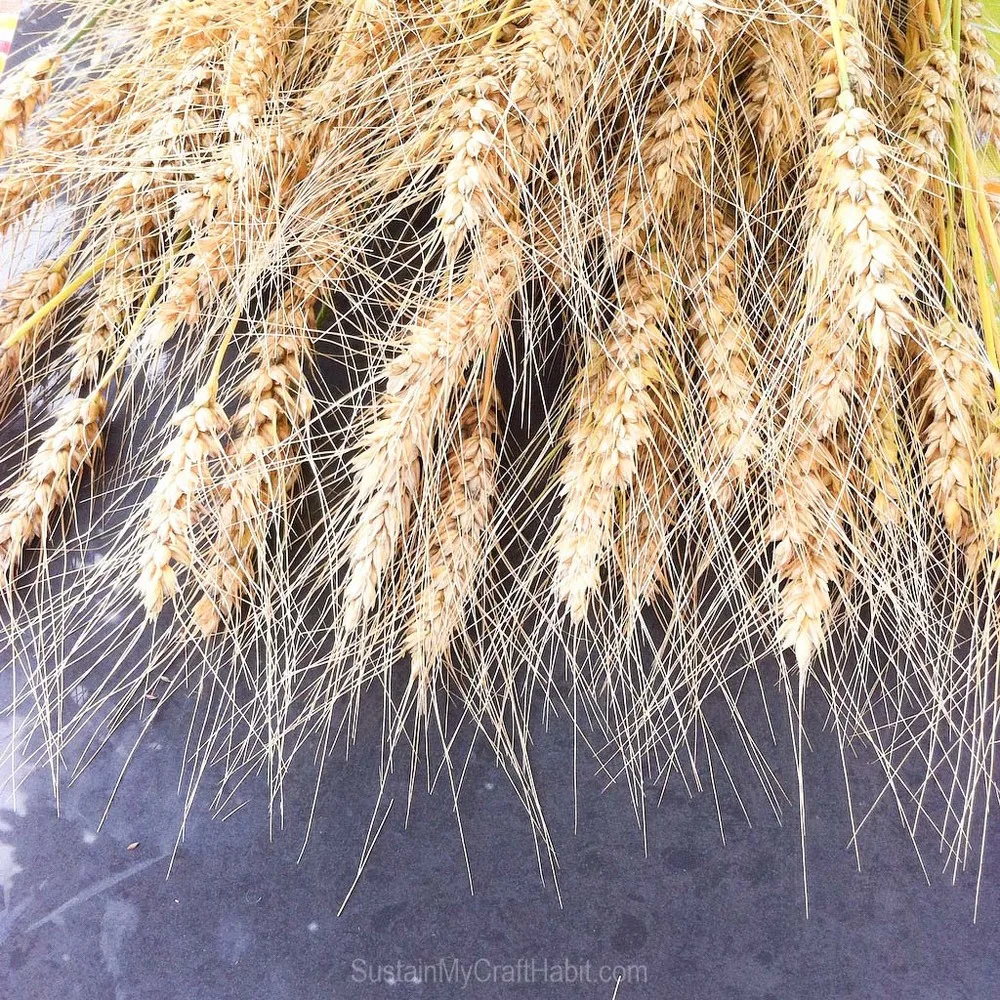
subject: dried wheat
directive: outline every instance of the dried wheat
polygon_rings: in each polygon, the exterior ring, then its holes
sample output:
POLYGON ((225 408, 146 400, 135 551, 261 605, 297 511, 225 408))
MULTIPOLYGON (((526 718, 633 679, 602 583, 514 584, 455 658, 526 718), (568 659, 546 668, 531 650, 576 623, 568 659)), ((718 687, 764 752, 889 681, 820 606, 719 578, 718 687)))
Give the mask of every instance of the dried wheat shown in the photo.
POLYGON ((981 143, 997 145, 1000 141, 1000 81, 989 41, 980 24, 982 17, 982 8, 978 0, 961 0, 961 40, 960 55, 961 75, 973 117, 976 135, 981 143))
POLYGON ((952 108, 958 97, 958 75, 955 58, 951 51, 936 46, 925 52, 914 72, 912 82, 900 101, 903 116, 900 171, 902 175, 901 188, 907 203, 932 233, 936 229, 939 212, 943 212, 944 185, 948 172, 948 147, 952 118, 952 108))
POLYGON ((0 89, 0 158, 6 158, 17 149, 23 132, 32 118, 36 109, 47 100, 51 87, 51 80, 60 62, 60 57, 54 53, 43 53, 30 59, 9 78, 0 89))
POLYGON ((633 158, 619 169, 612 185, 609 206, 611 238, 619 252, 631 249, 639 251, 646 242, 648 226, 666 212, 677 192, 685 183, 697 187, 705 173, 705 159, 716 121, 719 95, 719 81, 714 65, 687 54, 680 54, 674 58, 666 84, 649 103, 633 158))
POLYGON ((485 558, 485 542, 495 499, 497 452, 497 408, 491 393, 491 399, 475 399, 468 404, 461 416, 442 476, 441 490, 428 545, 426 574, 417 595, 404 640, 404 650, 411 657, 411 673, 416 684, 421 705, 425 705, 429 691, 433 689, 435 674, 462 623, 467 605, 477 583, 485 558))
POLYGON ((349 543, 343 601, 344 628, 351 632, 374 606, 381 582, 407 527, 420 484, 421 462, 430 457, 435 431, 469 364, 484 352, 506 326, 520 277, 519 235, 508 224, 502 229, 484 229, 464 280, 456 288, 447 283, 445 293, 407 330, 402 351, 385 366, 386 388, 378 403, 378 418, 367 433, 354 459, 354 491, 361 509, 349 543))
POLYGON ((66 267, 63 261, 45 262, 25 272, 4 291, 4 300, 0 312, 0 412, 4 409, 13 388, 44 338, 53 329, 54 317, 50 316, 44 323, 38 325, 26 336, 9 345, 7 343, 18 328, 61 292, 66 282, 66 267))
POLYGON ((143 527, 138 565, 138 589, 149 618, 156 618, 166 602, 173 599, 177 591, 176 567, 191 565, 191 529, 199 514, 201 502, 200 494, 210 481, 210 462, 222 455, 223 447, 220 438, 229 425, 226 416, 217 403, 215 385, 210 385, 199 390, 193 402, 175 415, 171 423, 178 431, 160 455, 167 468, 157 482, 146 504, 146 519, 143 527))
POLYGON ((240 23, 235 33, 234 50, 223 85, 224 120, 233 137, 249 135, 257 119, 263 114, 282 62, 283 50, 299 6, 298 0, 252 0, 240 14, 240 23))
POLYGON ((983 484, 975 481, 980 454, 989 433, 988 402, 992 393, 981 352, 981 342, 975 331, 946 317, 931 331, 929 340, 918 356, 916 389, 921 415, 921 434, 925 452, 925 474, 932 501, 954 542, 965 552, 970 565, 974 567, 982 556, 983 498, 980 494, 983 484))
POLYGON ((629 489, 635 476, 637 452, 652 435, 658 395, 663 392, 663 356, 669 335, 668 319, 669 299, 662 277, 632 262, 624 273, 617 312, 605 340, 592 346, 590 357, 574 391, 572 422, 566 433, 567 454, 558 477, 561 510, 551 539, 556 562, 552 587, 559 602, 565 604, 573 622, 585 619, 589 601, 600 585, 602 560, 611 542, 616 496, 629 489))
POLYGON ((856 29, 845 19, 838 49, 833 43, 821 62, 816 94, 819 141, 813 156, 813 182, 806 199, 811 223, 804 250, 806 323, 804 368, 789 408, 792 434, 786 468, 780 469, 769 536, 775 543, 774 568, 782 585, 778 603, 780 643, 793 649, 803 670, 822 644, 826 618, 842 562, 841 546, 845 544, 850 500, 837 456, 839 434, 859 385, 864 393, 863 372, 879 376, 895 343, 912 328, 912 317, 905 301, 912 293, 912 265, 899 243, 898 226, 885 197, 890 187, 881 166, 887 153, 877 137, 873 117, 856 103, 855 91, 867 96, 873 87, 863 43, 856 29))
POLYGON ((266 518, 282 507, 298 477, 296 438, 308 423, 313 404, 302 369, 309 355, 317 300, 327 279, 325 270, 311 265, 301 268, 279 306, 272 311, 254 348, 258 364, 243 383, 242 396, 246 400, 233 420, 234 437, 229 448, 227 478, 219 485, 213 540, 198 581, 206 592, 194 608, 194 621, 205 635, 214 633, 232 614, 254 574, 255 561, 266 518))
POLYGON ((779 626, 777 638, 781 646, 793 649, 799 669, 805 672, 824 643, 828 617, 832 607, 833 589, 841 578, 843 567, 842 553, 848 545, 847 528, 850 503, 843 471, 829 445, 818 441, 803 443, 791 457, 775 492, 769 535, 774 543, 773 566, 782 585, 778 601, 779 626))
POLYGON ((759 421, 758 361, 753 332, 743 308, 737 283, 740 272, 735 233, 718 210, 690 233, 694 248, 695 269, 691 279, 689 321, 701 367, 700 388, 707 420, 706 426, 705 473, 712 497, 723 507, 728 506, 737 487, 745 481, 751 466, 760 456, 762 445, 759 421))
POLYGON ((50 519, 62 506, 68 496, 74 479, 83 466, 91 462, 101 446, 101 426, 106 406, 103 393, 95 392, 83 398, 67 399, 55 422, 43 435, 27 466, 11 487, 4 493, 0 510, 0 580, 8 584, 16 572, 26 546, 36 538, 44 538, 50 519))

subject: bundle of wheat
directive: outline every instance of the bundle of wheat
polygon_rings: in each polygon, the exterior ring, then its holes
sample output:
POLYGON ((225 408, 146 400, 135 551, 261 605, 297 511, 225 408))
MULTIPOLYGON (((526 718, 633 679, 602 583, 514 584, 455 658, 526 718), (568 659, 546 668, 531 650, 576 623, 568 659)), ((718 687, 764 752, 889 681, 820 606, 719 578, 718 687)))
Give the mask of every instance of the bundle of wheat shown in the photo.
POLYGON ((1000 138, 1000 85, 975 3, 884 5, 859 0, 648 3, 637 0, 485 0, 412 4, 390 0, 75 0, 69 23, 48 48, 10 73, 3 90, 0 228, 15 249, 58 207, 72 242, 12 278, 0 310, 0 402, 4 415, 0 546, 7 644, 36 710, 28 730, 58 777, 69 744, 96 723, 120 723, 164 674, 168 692, 194 687, 203 716, 195 760, 222 757, 225 780, 266 765, 276 793, 292 760, 318 742, 321 758, 368 686, 381 687, 391 748, 408 725, 449 727, 442 707, 456 698, 528 786, 527 729, 535 700, 565 696, 636 786, 697 766, 706 698, 728 698, 742 732, 734 689, 776 655, 797 732, 808 689, 827 699, 843 742, 870 741, 904 815, 934 814, 957 865, 993 787, 1000 513, 997 191, 988 178, 989 153, 1000 138))

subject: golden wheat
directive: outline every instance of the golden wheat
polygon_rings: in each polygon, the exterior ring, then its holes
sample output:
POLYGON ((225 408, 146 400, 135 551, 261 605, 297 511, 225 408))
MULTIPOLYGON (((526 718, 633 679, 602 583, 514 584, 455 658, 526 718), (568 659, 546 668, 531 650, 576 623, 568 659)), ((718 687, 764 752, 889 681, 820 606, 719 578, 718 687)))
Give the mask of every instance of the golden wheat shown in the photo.
POLYGON ((167 468, 157 482, 147 502, 138 563, 138 589, 148 616, 152 618, 159 614, 165 603, 173 599, 178 589, 176 566, 190 566, 192 528, 200 509, 202 492, 210 481, 210 463, 222 454, 221 436, 228 426, 227 418, 216 401, 214 385, 199 389, 192 403, 177 413, 171 421, 178 431, 160 455, 167 468))
POLYGON ((75 477, 83 465, 91 462, 101 446, 101 426, 106 406, 103 393, 97 391, 85 397, 67 399, 54 423, 44 433, 36 451, 17 480, 4 492, 0 509, 0 579, 9 584, 19 566, 25 547, 36 538, 44 538, 50 520, 67 499, 75 477))
POLYGON ((447 652, 462 622, 469 599, 475 588, 486 556, 486 537, 495 500, 497 451, 497 404, 492 390, 487 390, 489 398, 475 398, 464 410, 443 471, 439 503, 431 529, 424 579, 415 599, 414 608, 407 627, 403 649, 411 657, 411 674, 417 686, 420 703, 425 709, 434 684, 435 672, 447 652))
POLYGON ((30 59, 7 80, 0 91, 0 157, 5 158, 17 149, 22 133, 31 120, 37 108, 46 101, 50 93, 51 79, 59 64, 59 56, 53 53, 44 53, 30 59))
POLYGON ((585 618, 590 597, 599 588, 602 561, 611 540, 617 494, 629 489, 635 476, 638 452, 653 434, 657 397, 661 392, 661 358, 670 333, 667 321, 669 299, 661 277, 633 264, 624 271, 618 309, 605 339, 590 346, 590 356, 574 393, 572 422, 566 433, 567 455, 558 477, 561 510, 552 537, 556 565, 553 577, 554 593, 576 623, 585 618))
POLYGON ((711 697, 726 698, 742 740, 760 766, 733 678, 767 681, 765 650, 791 649, 799 671, 785 676, 792 725, 803 726, 806 684, 827 700, 844 743, 867 734, 911 830, 932 794, 944 790, 952 860, 963 864, 990 766, 989 692, 1000 548, 1000 448, 997 187, 993 174, 1000 91, 978 5, 833 3, 719 7, 701 1, 547 0, 430 3, 200 0, 84 0, 47 55, 11 73, 4 92, 0 218, 13 273, 0 308, 0 401, 6 490, 0 520, 0 561, 9 584, 35 540, 40 556, 28 602, 9 600, 3 633, 20 628, 45 654, 27 679, 47 718, 60 718, 62 681, 94 639, 89 610, 134 602, 167 626, 128 636, 106 679, 46 745, 56 768, 72 734, 127 718, 135 660, 199 662, 204 704, 227 706, 206 722, 191 768, 224 744, 224 778, 267 768, 276 795, 292 761, 315 739, 325 761, 342 698, 359 707, 371 679, 384 687, 390 747, 416 724, 450 729, 440 708, 459 695, 462 718, 482 728, 532 804, 529 719, 537 699, 564 699, 601 734, 601 759, 644 801, 648 771, 699 780, 711 697), (69 500, 108 423, 120 440, 73 530, 69 500), (59 211, 72 239, 60 257, 35 265, 35 239, 59 211), (71 545, 95 538, 109 553, 66 574, 71 545), (889 670, 883 625, 915 666, 889 670), (70 398, 49 427, 38 416, 61 394, 70 398), (411 676, 396 698, 396 666, 411 676), (460 666, 474 646, 475 676, 460 666), (971 666, 955 654, 967 636, 971 666))
POLYGON ((254 562, 263 532, 262 520, 278 511, 294 485, 298 474, 294 438, 307 425, 313 404, 302 369, 309 355, 317 299, 327 279, 324 270, 307 265, 294 277, 292 286, 268 318, 254 351, 258 363, 241 388, 246 401, 233 419, 234 438, 229 446, 229 473, 219 487, 212 545, 198 580, 205 592, 194 608, 195 623, 206 635, 214 632, 231 616, 254 573, 254 562))

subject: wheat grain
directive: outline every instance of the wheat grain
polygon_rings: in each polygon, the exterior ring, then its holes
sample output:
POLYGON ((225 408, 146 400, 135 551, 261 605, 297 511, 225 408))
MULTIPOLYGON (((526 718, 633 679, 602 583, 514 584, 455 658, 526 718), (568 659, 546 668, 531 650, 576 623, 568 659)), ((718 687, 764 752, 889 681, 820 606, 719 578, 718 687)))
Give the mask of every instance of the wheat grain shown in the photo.
POLYGON ((678 36, 685 40, 689 39, 697 45, 703 45, 709 36, 709 18, 713 9, 707 0, 666 0, 658 5, 662 12, 662 31, 676 43, 678 36))

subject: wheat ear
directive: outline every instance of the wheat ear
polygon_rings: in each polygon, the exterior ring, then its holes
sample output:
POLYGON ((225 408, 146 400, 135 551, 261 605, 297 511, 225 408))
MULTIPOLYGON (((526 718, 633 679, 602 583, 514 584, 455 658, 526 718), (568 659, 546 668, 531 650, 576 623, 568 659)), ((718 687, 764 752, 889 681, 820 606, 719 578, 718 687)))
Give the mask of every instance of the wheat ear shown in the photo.
POLYGON ((844 571, 842 553, 847 547, 850 504, 844 473, 829 445, 820 439, 814 443, 804 443, 791 455, 775 493, 769 533, 774 544, 773 565, 782 587, 778 599, 779 628, 777 636, 780 646, 793 649, 799 670, 806 671, 825 640, 827 619, 832 606, 832 589, 844 571))
POLYGON ((126 65, 85 86, 81 92, 72 96, 50 115, 41 126, 38 140, 32 143, 30 156, 22 160, 13 161, 0 181, 0 235, 22 219, 34 206, 47 200, 61 188, 78 160, 71 152, 89 152, 105 128, 117 120, 134 88, 136 72, 133 66, 126 65))
POLYGON ((664 368, 656 401, 656 409, 651 419, 652 433, 639 447, 636 459, 636 472, 631 489, 624 499, 624 512, 615 542, 618 568, 633 615, 640 609, 656 599, 666 579, 665 565, 673 527, 679 511, 684 463, 680 437, 684 388, 678 380, 679 365, 667 363, 664 368))
POLYGON ((762 442, 759 423, 758 359, 752 330, 742 305, 737 282, 740 271, 736 234, 717 209, 703 220, 702 225, 690 233, 696 264, 689 293, 689 322, 701 366, 700 389, 705 408, 707 474, 712 497, 723 507, 728 506, 737 487, 745 481, 752 465, 761 456, 762 442))
POLYGON ((494 390, 487 389, 484 395, 469 403, 462 414, 442 474, 442 482, 427 554, 427 568, 406 629, 403 649, 411 657, 411 673, 417 688, 419 705, 425 709, 438 669, 463 621, 467 605, 473 593, 485 560, 487 533, 495 501, 497 453, 496 439, 498 409, 494 390))
POLYGON ((0 157, 5 158, 17 149, 22 134, 39 106, 47 100, 51 89, 51 79, 61 60, 56 53, 42 53, 30 59, 13 73, 0 90, 0 157))
POLYGON ((66 282, 66 261, 62 259, 45 262, 27 271, 5 290, 3 304, 0 308, 0 413, 9 401, 10 394, 20 375, 48 331, 52 329, 53 321, 52 317, 39 324, 26 336, 20 337, 13 343, 9 342, 21 327, 62 291, 66 282))
POLYGON ((983 14, 982 7, 978 0, 961 0, 961 36, 960 57, 961 74, 979 142, 997 145, 1000 141, 1000 81, 989 41, 980 24, 983 14))
POLYGON ((90 462, 101 446, 100 430, 106 406, 103 392, 96 391, 83 398, 74 398, 66 401, 54 424, 45 432, 39 445, 22 474, 4 494, 0 518, 0 579, 9 584, 17 569, 26 545, 36 538, 43 537, 52 515, 59 510, 69 493, 73 480, 82 466, 90 462))
POLYGON ((703 152, 712 133, 718 106, 718 78, 705 63, 686 57, 679 57, 680 65, 672 71, 666 85, 650 102, 635 153, 635 162, 621 167, 613 183, 610 201, 610 221, 612 237, 623 250, 640 250, 646 240, 649 224, 667 212, 678 187, 684 180, 697 181, 703 174, 703 152))
POLYGON ((444 146, 451 152, 442 175, 443 191, 438 212, 441 233, 450 256, 455 256, 465 232, 476 230, 484 220, 494 224, 512 216, 517 207, 518 182, 523 184, 550 137, 563 125, 583 91, 591 71, 588 56, 596 43, 598 28, 589 3, 581 0, 531 0, 525 12, 526 22, 508 48, 513 49, 512 66, 508 70, 506 50, 496 54, 488 49, 477 57, 475 72, 459 84, 461 97, 455 99, 450 113, 454 124, 444 146))
POLYGON ((899 169, 901 176, 901 194, 930 234, 936 231, 940 214, 944 212, 944 196, 945 180, 948 174, 948 145, 952 119, 952 107, 958 98, 959 84, 955 55, 942 47, 932 47, 923 54, 913 72, 913 80, 900 101, 903 119, 899 169))
POLYGON ((317 300, 326 281, 325 270, 310 264, 299 271, 279 305, 271 312, 253 349, 258 363, 241 386, 244 403, 233 420, 233 439, 228 449, 228 475, 218 490, 218 515, 213 527, 215 535, 198 580, 205 592, 194 608, 194 621, 205 635, 213 634, 232 614, 253 577, 264 518, 284 504, 298 476, 295 439, 309 421, 313 403, 302 368, 309 355, 317 300))
POLYGON ((980 457, 990 429, 987 409, 992 393, 985 367, 980 339, 974 330, 946 316, 930 333, 929 340, 918 356, 916 387, 922 421, 921 437, 925 452, 925 474, 932 501, 950 535, 965 554, 970 567, 976 567, 983 554, 983 489, 985 484, 979 475, 980 457))
MULTIPOLYGON (((760 27, 761 37, 751 42, 750 63, 741 95, 756 147, 754 159, 766 164, 781 178, 786 172, 794 154, 805 138, 810 111, 807 98, 808 84, 806 68, 809 51, 813 46, 810 34, 802 29, 802 21, 794 16, 787 19, 766 20, 760 27)), ((762 182, 767 177, 759 170, 762 182)))
POLYGON ((178 431, 160 455, 167 468, 157 482, 147 502, 138 563, 138 588, 149 619, 155 618, 166 602, 172 600, 177 591, 176 567, 191 565, 191 530, 200 510, 200 494, 210 479, 209 463, 222 455, 221 435, 227 430, 228 420, 216 400, 216 387, 213 383, 199 389, 192 403, 177 413, 171 423, 178 431))
POLYGON ((343 601, 344 628, 354 630, 375 604, 382 578, 395 555, 399 541, 408 525, 421 478, 421 461, 430 459, 434 436, 445 408, 463 379, 470 362, 487 351, 509 320, 513 297, 520 283, 520 234, 505 228, 484 228, 464 279, 454 288, 446 281, 444 294, 408 329, 402 350, 385 368, 386 387, 378 403, 378 417, 363 439, 354 461, 354 491, 359 503, 358 519, 349 543, 343 601))
POLYGON ((914 322, 905 301, 912 293, 910 262, 899 242, 897 222, 885 196, 890 187, 881 165, 887 153, 877 137, 872 116, 856 104, 855 91, 867 96, 873 88, 862 38, 849 19, 837 16, 832 26, 815 93, 819 141, 813 156, 813 182, 806 199, 812 222, 805 246, 806 355, 802 377, 789 407, 792 439, 786 468, 780 471, 769 535, 775 543, 774 567, 781 584, 779 642, 794 649, 799 667, 805 670, 822 643, 833 587, 842 568, 841 547, 846 541, 850 496, 839 480, 838 437, 864 373, 880 376, 893 346, 914 322))
POLYGON ((234 138, 248 135, 252 132, 255 122, 264 112, 268 96, 272 92, 281 63, 284 48, 299 7, 299 0, 252 0, 241 13, 241 21, 235 33, 234 51, 223 86, 224 122, 234 138))
POLYGON ((567 453, 557 480, 562 507, 551 538, 555 561, 552 590, 576 623, 585 619, 590 598, 600 586, 602 563, 611 541, 616 498, 631 487, 636 471, 636 459, 641 446, 651 437, 658 394, 662 392, 662 356, 667 345, 669 298, 661 276, 630 260, 623 275, 616 314, 604 341, 591 345, 590 356, 573 392, 573 414, 566 435, 567 453))
MULTIPOLYGON (((355 460, 355 490, 361 509, 349 543, 342 618, 347 633, 356 628, 374 605, 383 578, 409 520, 421 477, 421 462, 428 461, 438 423, 470 363, 496 343, 508 321, 514 293, 520 285, 522 262, 519 192, 547 137, 571 107, 565 95, 559 96, 558 70, 569 68, 570 55, 586 66, 585 50, 576 55, 572 42, 588 36, 580 34, 590 7, 539 0, 531 8, 526 27, 514 38, 514 71, 503 116, 494 126, 509 134, 504 157, 494 160, 489 134, 469 134, 469 125, 494 120, 500 110, 494 102, 456 104, 459 126, 449 132, 452 157, 445 163, 438 229, 453 257, 464 232, 475 230, 477 237, 466 276, 454 291, 446 280, 444 295, 411 327, 404 349, 386 368, 387 387, 378 405, 379 417, 364 439, 355 460), (480 176, 478 160, 485 151, 487 172, 480 176)), ((486 93, 503 94, 503 84, 486 75, 481 86, 486 93)))

